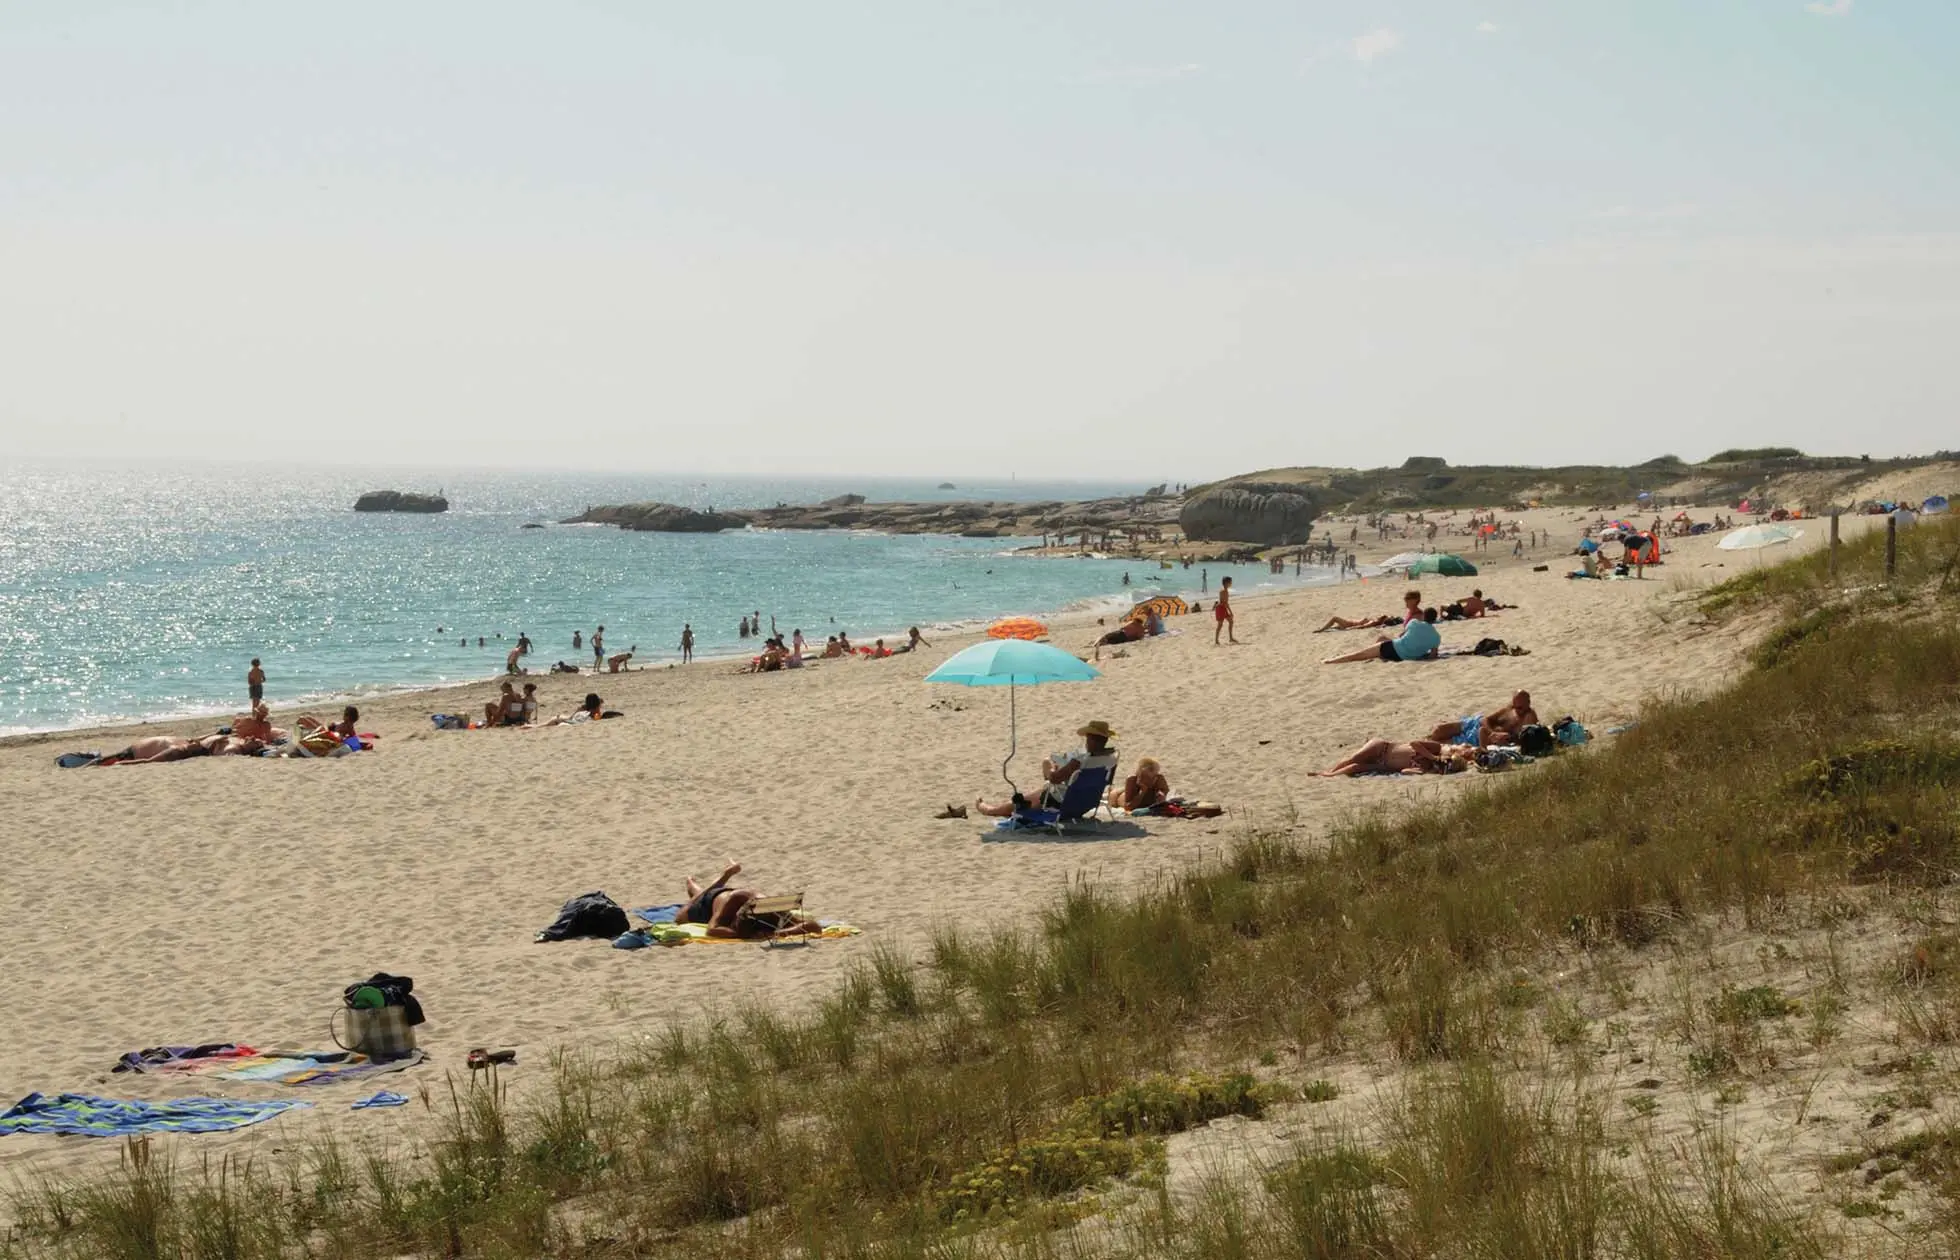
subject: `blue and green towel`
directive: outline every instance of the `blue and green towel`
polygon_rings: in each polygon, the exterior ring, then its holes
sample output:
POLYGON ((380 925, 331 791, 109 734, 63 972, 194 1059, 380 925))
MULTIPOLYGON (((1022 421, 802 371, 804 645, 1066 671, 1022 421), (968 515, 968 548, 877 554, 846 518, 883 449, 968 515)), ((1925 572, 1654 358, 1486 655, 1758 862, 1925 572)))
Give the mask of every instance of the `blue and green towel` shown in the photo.
POLYGON ((0 1135, 15 1133, 63 1134, 102 1137, 129 1136, 162 1132, 215 1132, 242 1128, 268 1120, 288 1110, 313 1105, 303 1101, 248 1101, 195 1097, 156 1102, 113 1099, 81 1094, 44 1095, 32 1092, 0 1115, 0 1135))

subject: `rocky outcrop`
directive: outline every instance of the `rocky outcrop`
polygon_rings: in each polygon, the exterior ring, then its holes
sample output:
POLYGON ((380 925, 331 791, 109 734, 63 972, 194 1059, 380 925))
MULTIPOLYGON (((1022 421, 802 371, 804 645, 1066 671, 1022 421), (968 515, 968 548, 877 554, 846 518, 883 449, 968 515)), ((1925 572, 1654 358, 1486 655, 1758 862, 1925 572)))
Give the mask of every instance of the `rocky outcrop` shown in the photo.
POLYGON ((353 510, 357 512, 382 512, 441 513, 447 511, 449 505, 447 499, 440 495, 429 495, 391 490, 366 492, 357 499, 353 510))
POLYGON ((703 533, 745 528, 750 523, 745 515, 698 510, 668 503, 646 502, 636 504, 590 507, 583 513, 560 523, 581 524, 594 523, 615 525, 623 529, 639 532, 703 533))
POLYGON ((1175 499, 1132 496, 1077 502, 867 502, 861 495, 842 495, 814 505, 789 505, 706 514, 670 504, 650 503, 592 507, 565 523, 605 523, 636 530, 707 532, 751 526, 788 530, 858 529, 901 534, 931 533, 983 538, 1065 536, 1079 545, 1115 548, 1130 542, 1159 541, 1175 528, 1175 499))
POLYGON ((1312 524, 1321 507, 1311 488, 1297 484, 1232 482, 1201 490, 1186 499, 1177 519, 1186 537, 1195 540, 1225 540, 1271 546, 1300 544, 1310 540, 1312 524))

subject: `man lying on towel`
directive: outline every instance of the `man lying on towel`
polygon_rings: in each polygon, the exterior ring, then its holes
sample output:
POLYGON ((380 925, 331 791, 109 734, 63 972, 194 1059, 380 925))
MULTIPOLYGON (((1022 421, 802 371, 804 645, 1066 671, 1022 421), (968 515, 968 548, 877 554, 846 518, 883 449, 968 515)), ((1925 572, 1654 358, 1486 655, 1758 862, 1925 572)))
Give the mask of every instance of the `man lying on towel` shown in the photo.
POLYGON ((781 899, 760 897, 753 889, 729 888, 729 881, 741 872, 741 863, 731 861, 712 883, 704 887, 690 875, 686 882, 688 898, 676 915, 676 924, 706 924, 708 937, 719 939, 759 940, 821 934, 822 926, 814 920, 798 918, 792 910, 775 908, 772 903, 781 899))

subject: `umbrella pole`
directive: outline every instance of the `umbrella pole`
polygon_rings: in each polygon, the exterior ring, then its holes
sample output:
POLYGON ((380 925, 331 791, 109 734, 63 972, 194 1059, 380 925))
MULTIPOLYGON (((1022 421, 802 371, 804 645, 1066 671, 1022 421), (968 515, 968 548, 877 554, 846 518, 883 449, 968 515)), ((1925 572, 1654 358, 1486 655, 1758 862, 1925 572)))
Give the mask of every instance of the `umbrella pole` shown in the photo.
POLYGON ((1010 703, 1010 750, 1001 767, 1003 778, 1014 792, 1018 794, 1018 787, 1007 774, 1007 766, 1015 757, 1017 750, 1017 720, 1014 685, 1010 679, 1009 685, 1010 703))

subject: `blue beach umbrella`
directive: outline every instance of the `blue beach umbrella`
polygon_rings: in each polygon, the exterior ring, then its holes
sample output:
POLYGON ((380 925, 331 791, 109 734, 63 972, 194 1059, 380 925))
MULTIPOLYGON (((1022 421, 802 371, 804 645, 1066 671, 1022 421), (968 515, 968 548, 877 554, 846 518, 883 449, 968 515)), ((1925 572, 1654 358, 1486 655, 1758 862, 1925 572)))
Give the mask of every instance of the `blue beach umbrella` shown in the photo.
POLYGON ((1051 682, 1086 682, 1099 678, 1101 673, 1074 655, 1048 644, 1023 640, 991 640, 972 645, 949 658, 926 677, 928 683, 951 683, 967 686, 1008 686, 1010 697, 1010 752, 1002 764, 1003 778, 1018 791, 1006 770, 1017 748, 1017 722, 1013 686, 1051 682))

